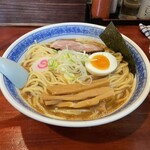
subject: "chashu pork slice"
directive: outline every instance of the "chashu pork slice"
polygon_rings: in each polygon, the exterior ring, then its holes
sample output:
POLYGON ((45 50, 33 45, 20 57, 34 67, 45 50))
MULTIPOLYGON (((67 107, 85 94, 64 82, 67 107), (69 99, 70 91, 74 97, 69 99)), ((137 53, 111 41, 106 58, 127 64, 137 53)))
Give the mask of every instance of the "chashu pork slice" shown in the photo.
POLYGON ((68 49, 69 50, 74 50, 80 52, 84 52, 84 51, 88 53, 93 52, 103 51, 103 47, 102 46, 91 43, 81 43, 81 42, 69 39, 59 39, 61 40, 56 40, 55 42, 50 45, 50 47, 55 49, 58 50, 68 49))

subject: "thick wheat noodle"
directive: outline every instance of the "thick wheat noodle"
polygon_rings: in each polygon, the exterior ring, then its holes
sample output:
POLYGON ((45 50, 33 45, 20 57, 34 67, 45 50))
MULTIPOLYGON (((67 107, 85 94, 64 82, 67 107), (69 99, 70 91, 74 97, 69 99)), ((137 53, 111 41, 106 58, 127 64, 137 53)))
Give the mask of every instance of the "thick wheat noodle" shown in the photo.
POLYGON ((112 83, 115 85, 121 85, 119 83, 125 82, 124 81, 125 77, 130 73, 126 72, 124 74, 112 83))
POLYGON ((109 85, 109 81, 108 78, 101 78, 103 79, 94 80, 91 84, 87 85, 76 84, 72 85, 73 84, 63 85, 58 85, 48 86, 47 88, 49 92, 53 95, 66 94, 75 93, 90 89, 102 86, 107 86, 109 85))

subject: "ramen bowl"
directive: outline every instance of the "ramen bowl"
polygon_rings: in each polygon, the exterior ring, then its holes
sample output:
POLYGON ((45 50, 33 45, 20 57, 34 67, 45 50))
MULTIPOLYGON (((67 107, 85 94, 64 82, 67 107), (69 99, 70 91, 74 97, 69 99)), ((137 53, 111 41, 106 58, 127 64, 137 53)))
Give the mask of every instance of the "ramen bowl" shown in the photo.
MULTIPOLYGON (((145 99, 149 92, 150 88, 150 67, 148 59, 139 46, 126 36, 122 35, 135 61, 136 67, 136 84, 135 89, 131 98, 125 105, 115 112, 105 117, 98 119, 87 121, 75 121, 63 120, 53 119, 45 116, 37 112, 26 103, 21 96, 18 89, 4 76, 0 74, 0 82, 1 90, 8 102, 19 111, 25 115, 31 118, 36 120, 47 124, 68 127, 84 127, 95 126, 109 123, 117 120, 126 116, 140 106, 145 99)), ((88 37, 92 38, 96 40, 100 40, 99 35, 104 31, 105 27, 97 25, 85 23, 59 23, 38 28, 24 35, 11 44, 4 54, 3 56, 16 62, 20 63, 28 50, 28 47, 36 42, 41 43, 45 43, 47 42, 65 38, 88 37)))

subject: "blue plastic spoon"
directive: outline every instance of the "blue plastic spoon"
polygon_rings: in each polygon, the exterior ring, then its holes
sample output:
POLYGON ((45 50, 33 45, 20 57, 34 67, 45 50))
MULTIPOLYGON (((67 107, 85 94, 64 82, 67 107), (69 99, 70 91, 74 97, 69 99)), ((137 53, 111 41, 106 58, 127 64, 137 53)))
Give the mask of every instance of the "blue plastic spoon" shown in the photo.
POLYGON ((26 84, 28 77, 29 74, 27 70, 23 68, 20 64, 8 59, 1 57, 0 58, 0 72, 8 78, 16 87, 20 89, 21 88, 26 84))

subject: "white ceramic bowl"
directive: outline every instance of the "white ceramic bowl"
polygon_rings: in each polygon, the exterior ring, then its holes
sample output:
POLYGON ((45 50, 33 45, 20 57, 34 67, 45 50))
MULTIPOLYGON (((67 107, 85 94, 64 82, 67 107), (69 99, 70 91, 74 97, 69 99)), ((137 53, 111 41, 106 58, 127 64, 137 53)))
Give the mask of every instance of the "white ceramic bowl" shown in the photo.
MULTIPOLYGON (((137 108, 145 99, 149 92, 150 88, 150 66, 149 62, 147 58, 143 52, 140 47, 127 37, 123 35, 127 45, 131 51, 132 54, 136 63, 136 69, 137 75, 136 73, 137 81, 135 91, 133 95, 127 104, 123 107, 114 113, 110 115, 100 119, 88 121, 65 121, 54 119, 49 118, 40 114, 36 112, 25 103, 22 98, 18 93, 18 89, 16 89, 12 83, 4 76, 0 74, 0 82, 1 90, 8 101, 10 103, 19 111, 28 116, 34 119, 48 124, 60 126, 71 127, 82 127, 95 126, 105 124, 119 119, 129 114, 137 108)), ((61 23, 59 24, 55 24, 42 27, 32 31, 24 35, 14 42, 6 51, 3 56, 19 63, 24 56, 26 52, 28 47, 36 41, 39 42, 45 42, 50 41, 61 38, 83 37, 83 36, 95 38, 95 39, 99 40, 99 35, 104 31, 104 27, 98 25, 83 23, 61 23)))

